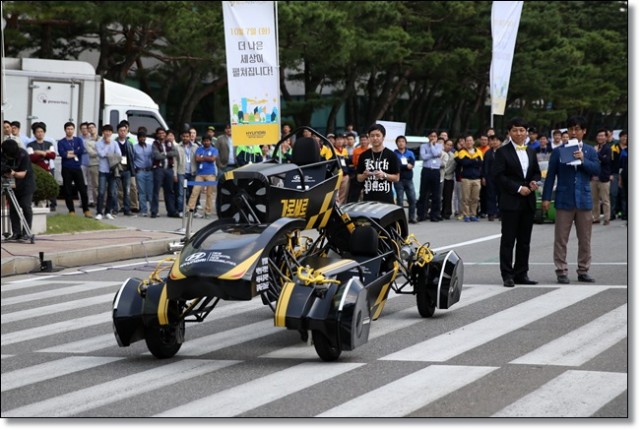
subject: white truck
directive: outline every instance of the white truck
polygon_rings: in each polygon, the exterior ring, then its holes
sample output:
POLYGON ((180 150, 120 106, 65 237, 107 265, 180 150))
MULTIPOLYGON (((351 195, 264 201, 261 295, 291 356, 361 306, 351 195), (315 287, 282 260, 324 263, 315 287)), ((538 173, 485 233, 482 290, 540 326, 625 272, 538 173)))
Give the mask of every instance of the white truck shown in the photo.
MULTIPOLYGON (((138 89, 104 79, 95 73, 95 68, 88 62, 68 60, 57 60, 26 58, 3 58, 2 71, 3 75, 2 120, 20 121, 22 134, 32 137, 31 127, 34 122, 44 122, 47 127, 47 140, 52 141, 57 150, 56 142, 65 136, 64 124, 69 121, 74 123, 79 134, 79 125, 83 122, 95 122, 99 129, 105 124, 111 124, 116 131, 119 121, 129 120, 131 133, 135 133, 139 126, 145 126, 150 134, 158 127, 169 128, 159 111, 159 107, 150 96, 138 89)), ((56 160, 56 178, 60 182, 59 156, 56 160)))

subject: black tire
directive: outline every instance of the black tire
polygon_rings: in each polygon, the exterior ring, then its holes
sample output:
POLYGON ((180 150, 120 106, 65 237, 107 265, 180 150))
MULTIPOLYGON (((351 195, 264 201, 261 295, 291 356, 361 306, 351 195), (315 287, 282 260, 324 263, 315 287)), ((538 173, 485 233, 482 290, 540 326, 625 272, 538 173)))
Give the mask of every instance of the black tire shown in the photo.
POLYGON ((425 266, 424 268, 416 268, 417 272, 415 276, 415 283, 414 287, 416 295, 416 301, 419 314, 424 318, 429 318, 433 316, 435 312, 436 304, 435 300, 429 292, 428 289, 429 266, 425 266))
POLYGON ((435 312, 436 306, 435 302, 432 299, 426 289, 419 289, 416 293, 416 298, 418 311, 421 316, 425 318, 429 318, 433 316, 435 312))
POLYGON ((294 250, 289 249, 286 235, 284 235, 282 241, 271 249, 268 254, 269 262, 269 272, 268 289, 261 292, 263 304, 270 306, 275 313, 275 305, 281 293, 282 288, 287 279, 291 279, 293 275, 291 270, 296 268, 299 264, 292 255, 294 250))
POLYGON ((164 359, 173 357, 180 349, 184 338, 185 328, 185 324, 184 319, 180 321, 166 326, 161 326, 145 327, 145 340, 148 350, 157 358, 164 359))
POLYGON ((312 337, 315 349, 319 357, 324 361, 329 362, 334 361, 338 359, 341 353, 340 347, 336 347, 332 345, 328 338, 321 332, 315 329, 312 333, 312 337))

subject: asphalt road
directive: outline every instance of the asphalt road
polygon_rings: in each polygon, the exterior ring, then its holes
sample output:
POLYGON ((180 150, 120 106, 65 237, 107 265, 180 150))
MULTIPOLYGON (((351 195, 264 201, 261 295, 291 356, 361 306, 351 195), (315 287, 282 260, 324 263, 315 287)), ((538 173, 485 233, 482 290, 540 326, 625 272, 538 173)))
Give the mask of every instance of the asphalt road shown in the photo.
POLYGON ((465 262, 465 280, 461 301, 449 310, 438 310, 432 319, 419 318, 413 296, 391 296, 379 321, 373 321, 369 343, 353 351, 345 351, 337 363, 320 363, 313 348, 301 343, 296 333, 273 327, 272 312, 257 299, 247 302, 222 302, 203 323, 187 326, 186 342, 176 357, 160 361, 149 355, 143 341, 120 349, 111 331, 111 301, 121 282, 129 276, 146 277, 154 266, 153 261, 128 261, 102 267, 70 269, 60 273, 12 277, 2 282, 2 417, 125 417, 170 416, 277 417, 602 417, 623 418, 629 416, 629 374, 627 228, 623 221, 614 221, 610 226, 594 225, 592 274, 597 284, 577 283, 575 269, 577 242, 573 235, 569 244, 570 286, 556 285, 552 259, 553 224, 534 226, 529 275, 541 283, 533 287, 502 288, 498 265, 499 223, 484 221, 477 223, 449 222, 420 224, 413 228, 419 240, 430 242, 433 249, 454 248, 465 262))

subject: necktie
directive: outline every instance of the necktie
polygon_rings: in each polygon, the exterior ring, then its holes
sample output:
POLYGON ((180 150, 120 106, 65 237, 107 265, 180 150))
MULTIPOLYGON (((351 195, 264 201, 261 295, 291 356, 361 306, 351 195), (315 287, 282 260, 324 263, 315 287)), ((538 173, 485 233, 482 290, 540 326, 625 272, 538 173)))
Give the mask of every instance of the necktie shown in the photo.
POLYGON ((516 145, 516 149, 518 150, 522 150, 522 151, 526 150, 526 145, 516 145))

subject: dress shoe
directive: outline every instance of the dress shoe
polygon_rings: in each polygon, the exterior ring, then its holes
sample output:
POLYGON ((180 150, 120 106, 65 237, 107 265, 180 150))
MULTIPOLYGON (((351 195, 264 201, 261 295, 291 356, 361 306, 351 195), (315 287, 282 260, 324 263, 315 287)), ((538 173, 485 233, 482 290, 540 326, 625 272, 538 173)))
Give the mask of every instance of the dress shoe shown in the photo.
POLYGON ((595 281, 596 280, 587 274, 579 274, 578 277, 578 281, 581 282, 594 283, 595 281))
POLYGON ((13 234, 6 240, 17 241, 22 239, 22 235, 18 234, 13 234))
POLYGON ((493 221, 495 220, 495 216, 491 215, 488 216, 488 221, 493 221))
POLYGON ((419 222, 415 219, 410 219, 409 222, 409 224, 416 224, 419 222))
POLYGON ((610 222, 609 220, 605 220, 603 223, 603 225, 607 226, 608 224, 609 226, 610 222))
POLYGON ((530 279, 529 280, 528 276, 524 276, 515 278, 514 279, 515 284, 529 285, 533 285, 538 284, 538 282, 530 279))
POLYGON ((593 220, 593 224, 599 224, 600 222, 600 220, 593 220))
POLYGON ((570 283, 569 279, 567 275, 558 275, 557 278, 557 282, 560 284, 568 284, 570 283))
POLYGON ((515 285, 514 280, 510 278, 506 278, 505 280, 504 278, 503 285, 505 287, 514 287, 515 285))

